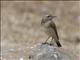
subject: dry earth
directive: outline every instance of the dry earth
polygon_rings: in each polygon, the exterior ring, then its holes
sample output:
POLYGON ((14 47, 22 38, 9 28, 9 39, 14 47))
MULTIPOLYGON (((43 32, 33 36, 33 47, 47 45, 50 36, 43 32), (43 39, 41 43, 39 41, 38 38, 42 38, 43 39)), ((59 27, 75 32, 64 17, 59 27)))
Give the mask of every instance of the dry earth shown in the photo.
POLYGON ((22 2, 18 1, 2 1, 1 4, 1 40, 2 54, 1 54, 3 58, 2 60, 20 60, 24 58, 24 60, 26 60, 29 52, 29 48, 33 46, 35 44, 44 42, 47 37, 47 36, 43 31, 41 28, 40 21, 41 23, 41 18, 46 14, 50 14, 55 15, 58 17, 54 20, 55 22, 57 27, 60 40, 61 43, 63 47, 62 46, 62 51, 66 52, 67 55, 71 54, 72 53, 73 54, 76 59, 76 60, 80 60, 80 1, 73 1, 75 2, 71 1, 20 1, 22 2), (70 53, 69 52, 70 52, 72 52, 70 53))

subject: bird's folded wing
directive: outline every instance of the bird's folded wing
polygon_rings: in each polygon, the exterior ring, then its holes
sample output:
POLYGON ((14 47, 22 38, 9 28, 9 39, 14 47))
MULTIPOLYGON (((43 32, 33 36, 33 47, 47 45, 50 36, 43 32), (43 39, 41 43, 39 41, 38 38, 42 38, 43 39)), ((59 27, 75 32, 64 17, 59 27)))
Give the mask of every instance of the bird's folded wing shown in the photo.
POLYGON ((59 39, 56 26, 53 22, 51 22, 50 27, 52 31, 51 33, 54 33, 56 34, 57 39, 59 39), (53 32, 53 31, 54 31, 55 32, 53 32))

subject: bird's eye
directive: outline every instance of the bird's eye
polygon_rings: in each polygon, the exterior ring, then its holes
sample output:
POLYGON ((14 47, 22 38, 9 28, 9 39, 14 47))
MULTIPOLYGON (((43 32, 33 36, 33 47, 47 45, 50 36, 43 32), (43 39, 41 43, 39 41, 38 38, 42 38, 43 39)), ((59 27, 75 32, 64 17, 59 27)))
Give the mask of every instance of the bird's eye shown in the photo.
POLYGON ((50 20, 53 18, 51 16, 47 16, 47 19, 50 20))
POLYGON ((49 18, 51 16, 46 16, 49 18))

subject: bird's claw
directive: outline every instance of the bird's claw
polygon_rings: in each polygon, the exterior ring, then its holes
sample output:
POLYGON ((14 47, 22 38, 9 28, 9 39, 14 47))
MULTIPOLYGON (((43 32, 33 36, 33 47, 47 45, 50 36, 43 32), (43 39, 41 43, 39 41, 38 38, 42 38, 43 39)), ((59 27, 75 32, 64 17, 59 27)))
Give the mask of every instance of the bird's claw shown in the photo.
POLYGON ((51 43, 48 45, 52 46, 54 44, 51 43))
POLYGON ((45 43, 41 43, 43 44, 47 44, 47 42, 43 42, 45 43))

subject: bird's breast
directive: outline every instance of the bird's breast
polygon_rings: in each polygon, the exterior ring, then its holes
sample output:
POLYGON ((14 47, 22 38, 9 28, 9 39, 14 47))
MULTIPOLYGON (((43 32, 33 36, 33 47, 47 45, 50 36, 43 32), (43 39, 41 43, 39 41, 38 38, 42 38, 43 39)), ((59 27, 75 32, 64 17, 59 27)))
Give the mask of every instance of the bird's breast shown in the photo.
POLYGON ((47 21, 44 25, 44 27, 48 28, 50 25, 50 20, 48 23, 47 21))

